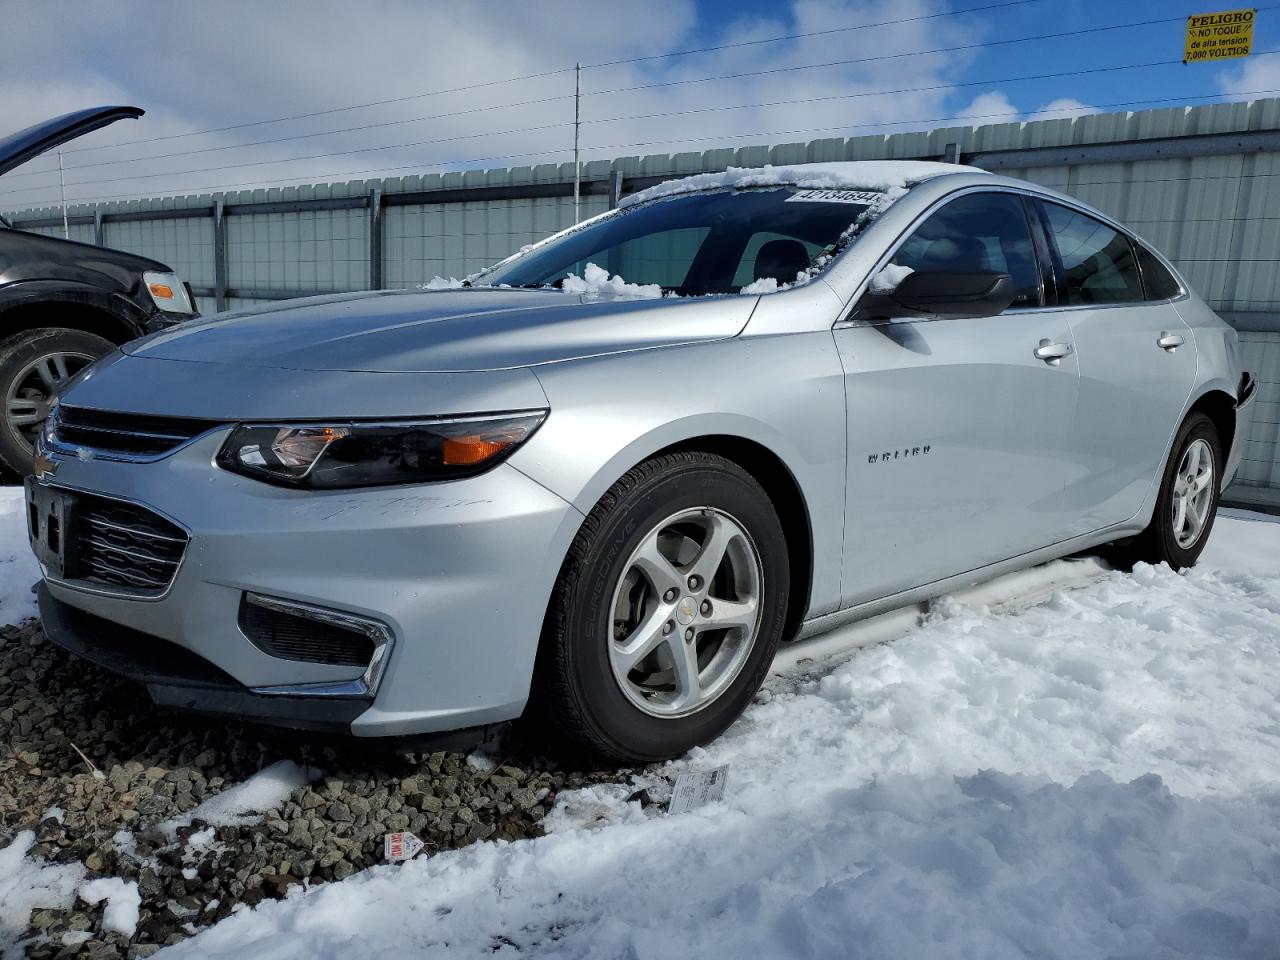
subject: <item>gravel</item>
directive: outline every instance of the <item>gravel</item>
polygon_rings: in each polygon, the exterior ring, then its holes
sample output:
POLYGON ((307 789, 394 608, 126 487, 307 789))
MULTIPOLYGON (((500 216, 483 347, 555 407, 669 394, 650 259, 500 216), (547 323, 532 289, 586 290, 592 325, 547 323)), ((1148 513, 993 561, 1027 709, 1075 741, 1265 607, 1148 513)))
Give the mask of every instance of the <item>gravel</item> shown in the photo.
POLYGON ((117 877, 137 883, 142 902, 138 927, 131 939, 103 928, 103 908, 80 901, 70 910, 36 909, 21 947, 29 957, 141 958, 184 939, 238 907, 285 896, 292 887, 339 880, 382 860, 384 833, 409 829, 425 842, 427 853, 494 838, 514 840, 536 836, 559 791, 617 779, 618 771, 567 771, 511 742, 494 764, 452 753, 380 753, 338 738, 309 737, 163 711, 151 705, 141 688, 72 659, 46 640, 37 621, 0 628, 0 849, 22 830, 34 830, 37 842, 29 854, 55 862, 83 862, 91 877, 117 877), (315 778, 292 793, 284 804, 247 824, 209 826, 198 819, 167 832, 160 825, 193 811, 201 802, 280 760, 293 760, 315 778))

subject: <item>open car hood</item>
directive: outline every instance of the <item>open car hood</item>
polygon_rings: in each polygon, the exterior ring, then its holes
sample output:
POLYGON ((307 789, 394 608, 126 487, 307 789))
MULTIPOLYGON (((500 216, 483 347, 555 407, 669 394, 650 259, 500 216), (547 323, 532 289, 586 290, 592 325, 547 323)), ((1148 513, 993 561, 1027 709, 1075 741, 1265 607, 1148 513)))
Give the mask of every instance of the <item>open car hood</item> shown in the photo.
POLYGON ((134 106, 104 106, 76 111, 37 124, 0 139, 0 176, 23 163, 76 138, 122 119, 141 117, 145 111, 134 106))

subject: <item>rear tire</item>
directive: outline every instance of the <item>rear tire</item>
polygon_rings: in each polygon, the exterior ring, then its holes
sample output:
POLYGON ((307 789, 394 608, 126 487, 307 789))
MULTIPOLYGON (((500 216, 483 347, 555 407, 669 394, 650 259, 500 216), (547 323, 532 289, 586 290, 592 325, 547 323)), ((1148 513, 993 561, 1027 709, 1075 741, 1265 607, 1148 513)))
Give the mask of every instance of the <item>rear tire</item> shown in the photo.
POLYGON ((1218 431, 1212 420, 1203 413, 1197 412, 1187 417, 1175 437, 1161 483, 1151 523, 1140 535, 1127 544, 1115 548, 1114 557, 1121 565, 1128 566, 1140 561, 1156 564, 1163 562, 1178 570, 1194 565, 1206 545, 1213 526, 1219 501, 1223 459, 1218 431))
POLYGON ((43 423, 58 389, 81 369, 115 348, 115 344, 97 335, 69 328, 39 328, 18 333, 0 341, 0 401, 4 403, 0 418, 0 463, 21 476, 29 475, 33 466, 33 439, 43 423))
POLYGON ((773 504, 761 486, 736 463, 710 453, 686 452, 659 456, 631 470, 605 494, 584 522, 561 569, 542 636, 530 710, 563 745, 614 761, 647 763, 673 758, 718 736, 742 713, 767 675, 783 632, 789 594, 787 542, 773 504))

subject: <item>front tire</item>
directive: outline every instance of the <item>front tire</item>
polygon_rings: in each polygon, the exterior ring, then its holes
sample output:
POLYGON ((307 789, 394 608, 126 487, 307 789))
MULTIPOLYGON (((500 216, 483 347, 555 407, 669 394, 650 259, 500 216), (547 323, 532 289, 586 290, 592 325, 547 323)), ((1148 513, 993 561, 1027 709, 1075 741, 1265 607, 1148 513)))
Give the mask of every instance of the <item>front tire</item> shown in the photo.
POLYGON ((1186 419, 1176 435, 1161 483, 1151 523, 1145 531, 1119 552, 1118 559, 1127 565, 1140 561, 1156 564, 1163 562, 1178 570, 1194 565, 1207 543, 1217 513, 1223 460, 1219 433, 1212 420, 1203 413, 1195 412, 1186 419))
POLYGON ((633 469, 608 491, 585 521, 560 571, 541 643, 532 700, 535 713, 567 744, 609 760, 642 763, 669 759, 718 736, 741 714, 766 677, 784 629, 789 593, 787 542, 773 504, 761 486, 737 464, 711 453, 687 452, 659 456, 633 469))
POLYGON ((41 328, 20 332, 0 341, 0 396, 4 401, 3 417, 0 421, 0 463, 22 477, 32 471, 34 438, 43 424, 58 389, 81 369, 112 350, 115 345, 104 338, 79 330, 64 328, 41 328))

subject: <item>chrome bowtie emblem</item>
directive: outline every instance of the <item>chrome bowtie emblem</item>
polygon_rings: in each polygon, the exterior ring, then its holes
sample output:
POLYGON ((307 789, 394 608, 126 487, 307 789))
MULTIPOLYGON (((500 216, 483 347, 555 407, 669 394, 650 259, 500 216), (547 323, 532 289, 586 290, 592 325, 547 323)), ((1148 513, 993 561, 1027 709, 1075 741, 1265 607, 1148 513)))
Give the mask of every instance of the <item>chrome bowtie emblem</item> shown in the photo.
POLYGON ((695 618, 698 608, 697 601, 692 597, 686 596, 677 604, 676 613, 677 618, 680 623, 687 626, 692 623, 695 618))
POLYGON ((55 475, 58 467, 58 462, 53 461, 46 456, 42 450, 37 449, 35 453, 34 464, 34 475, 37 480, 42 480, 55 475))

